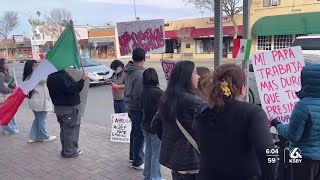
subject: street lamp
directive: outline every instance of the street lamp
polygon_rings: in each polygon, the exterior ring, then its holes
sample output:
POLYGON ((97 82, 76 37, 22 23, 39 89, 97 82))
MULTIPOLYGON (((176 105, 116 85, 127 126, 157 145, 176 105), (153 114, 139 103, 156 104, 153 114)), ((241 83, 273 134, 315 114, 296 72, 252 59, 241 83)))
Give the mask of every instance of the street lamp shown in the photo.
POLYGON ((140 19, 141 18, 137 17, 136 6, 136 0, 134 0, 134 9, 135 17, 135 21, 139 21, 140 19))

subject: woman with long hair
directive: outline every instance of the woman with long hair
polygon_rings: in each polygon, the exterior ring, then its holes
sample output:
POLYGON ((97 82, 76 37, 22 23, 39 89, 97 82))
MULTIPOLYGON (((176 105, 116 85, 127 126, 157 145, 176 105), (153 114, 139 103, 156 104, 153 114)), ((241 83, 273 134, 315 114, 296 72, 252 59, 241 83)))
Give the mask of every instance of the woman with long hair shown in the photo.
POLYGON ((160 106, 158 112, 151 125, 153 129, 157 131, 161 138, 162 142, 161 146, 160 161, 161 164, 172 170, 172 174, 173 180, 195 180, 199 171, 200 165, 199 153, 197 151, 184 135, 181 129, 179 128, 178 123, 180 123, 189 134, 192 134, 192 127, 194 116, 194 111, 197 106, 202 103, 202 99, 198 96, 197 87, 199 79, 194 63, 190 61, 181 61, 176 64, 171 73, 167 88, 160 100, 160 106))
POLYGON ((199 180, 209 180, 213 179, 222 180, 256 180, 261 179, 274 180, 276 175, 278 161, 275 159, 268 163, 267 151, 276 152, 268 125, 268 119, 266 114, 260 106, 243 101, 246 94, 246 87, 245 83, 246 77, 245 73, 237 64, 226 64, 218 67, 211 76, 208 76, 205 80, 203 89, 206 102, 200 105, 195 112, 195 120, 193 125, 194 135, 201 154, 200 163, 201 161, 200 169, 199 180))
MULTIPOLYGON (((35 142, 44 142, 51 141, 57 138, 55 137, 57 136, 50 136, 46 128, 46 118, 48 111, 52 111, 53 109, 52 101, 51 100, 48 89, 47 90, 46 80, 42 80, 28 95, 28 101, 29 107, 33 112, 35 116, 29 136, 28 142, 30 143, 35 142)), ((38 64, 36 60, 30 60, 25 63, 23 75, 23 81, 27 81, 30 77, 32 75, 33 71, 37 66, 38 64)))
MULTIPOLYGON (((9 82, 13 80, 13 77, 9 75, 9 66, 7 60, 3 58, 0 58, 0 104, 2 104, 10 94, 14 91, 15 87, 14 86, 10 86, 9 82)), ((12 134, 17 134, 19 131, 15 119, 15 117, 14 116, 10 122, 9 122, 7 126, 2 126, 2 128, 3 134, 7 135, 12 134)))

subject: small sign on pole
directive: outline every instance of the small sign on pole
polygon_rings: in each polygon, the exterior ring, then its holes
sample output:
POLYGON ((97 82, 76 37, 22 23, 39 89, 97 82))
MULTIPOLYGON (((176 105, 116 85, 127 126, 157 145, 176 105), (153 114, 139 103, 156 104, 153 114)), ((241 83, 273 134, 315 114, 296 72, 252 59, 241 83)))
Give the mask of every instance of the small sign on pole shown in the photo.
POLYGON ((130 143, 130 135, 132 126, 131 125, 131 121, 129 117, 128 118, 128 113, 119 113, 115 114, 112 114, 111 116, 112 124, 111 137, 111 141, 114 142, 126 143, 130 143))

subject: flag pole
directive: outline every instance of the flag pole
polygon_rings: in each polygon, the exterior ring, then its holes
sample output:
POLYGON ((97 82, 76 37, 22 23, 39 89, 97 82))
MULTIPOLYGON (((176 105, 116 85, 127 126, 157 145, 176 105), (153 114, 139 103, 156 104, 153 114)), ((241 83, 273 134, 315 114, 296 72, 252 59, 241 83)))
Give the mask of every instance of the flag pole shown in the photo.
POLYGON ((74 21, 70 20, 70 23, 72 27, 72 30, 74 37, 77 49, 77 56, 81 66, 83 74, 85 73, 84 70, 83 63, 81 58, 79 49, 76 35, 73 22, 74 21))

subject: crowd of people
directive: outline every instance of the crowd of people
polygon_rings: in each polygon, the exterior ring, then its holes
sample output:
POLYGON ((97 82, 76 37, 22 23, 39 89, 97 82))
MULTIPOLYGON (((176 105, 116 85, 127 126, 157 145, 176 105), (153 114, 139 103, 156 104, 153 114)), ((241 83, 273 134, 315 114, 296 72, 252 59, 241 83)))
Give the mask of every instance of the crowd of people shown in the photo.
MULTIPOLYGON (((303 159, 301 164, 293 166, 294 180, 316 180, 320 178, 320 136, 318 132, 320 124, 320 104, 319 97, 320 82, 318 78, 320 74, 320 65, 306 65, 303 69, 301 74, 302 90, 296 93, 300 99, 293 112, 290 123, 285 125, 278 121, 276 117, 269 119, 261 107, 243 100, 246 94, 246 74, 237 64, 223 64, 213 71, 203 67, 196 67, 193 61, 181 61, 177 62, 171 73, 165 90, 160 89, 158 74, 154 68, 144 68, 147 53, 141 48, 135 48, 132 54, 132 61, 125 65, 119 60, 115 60, 110 64, 114 72, 109 83, 112 88, 115 113, 127 113, 132 123, 128 160, 134 169, 143 170, 144 180, 162 180, 161 171, 161 165, 171 169, 173 180, 275 180, 278 175, 279 161, 269 163, 266 150, 276 149, 269 128, 275 126, 279 133, 290 142, 289 148, 297 147, 301 149, 303 159)), ((77 82, 67 71, 63 70, 52 74, 38 84, 35 89, 27 95, 30 109, 34 112, 35 118, 30 133, 28 143, 53 141, 57 136, 51 136, 46 129, 46 113, 54 109, 60 126, 61 156, 67 158, 78 157, 82 152, 78 146, 79 134, 81 121, 80 108, 81 101, 80 94, 88 77, 86 73, 77 82)), ((0 105, 15 88, 8 83, 12 79, 8 71, 8 62, 4 59, 0 59, 0 105)), ((24 68, 23 81, 28 80, 37 65, 37 61, 28 61, 24 68)), ((19 132, 14 117, 8 125, 2 127, 4 134, 14 134, 19 132)))

